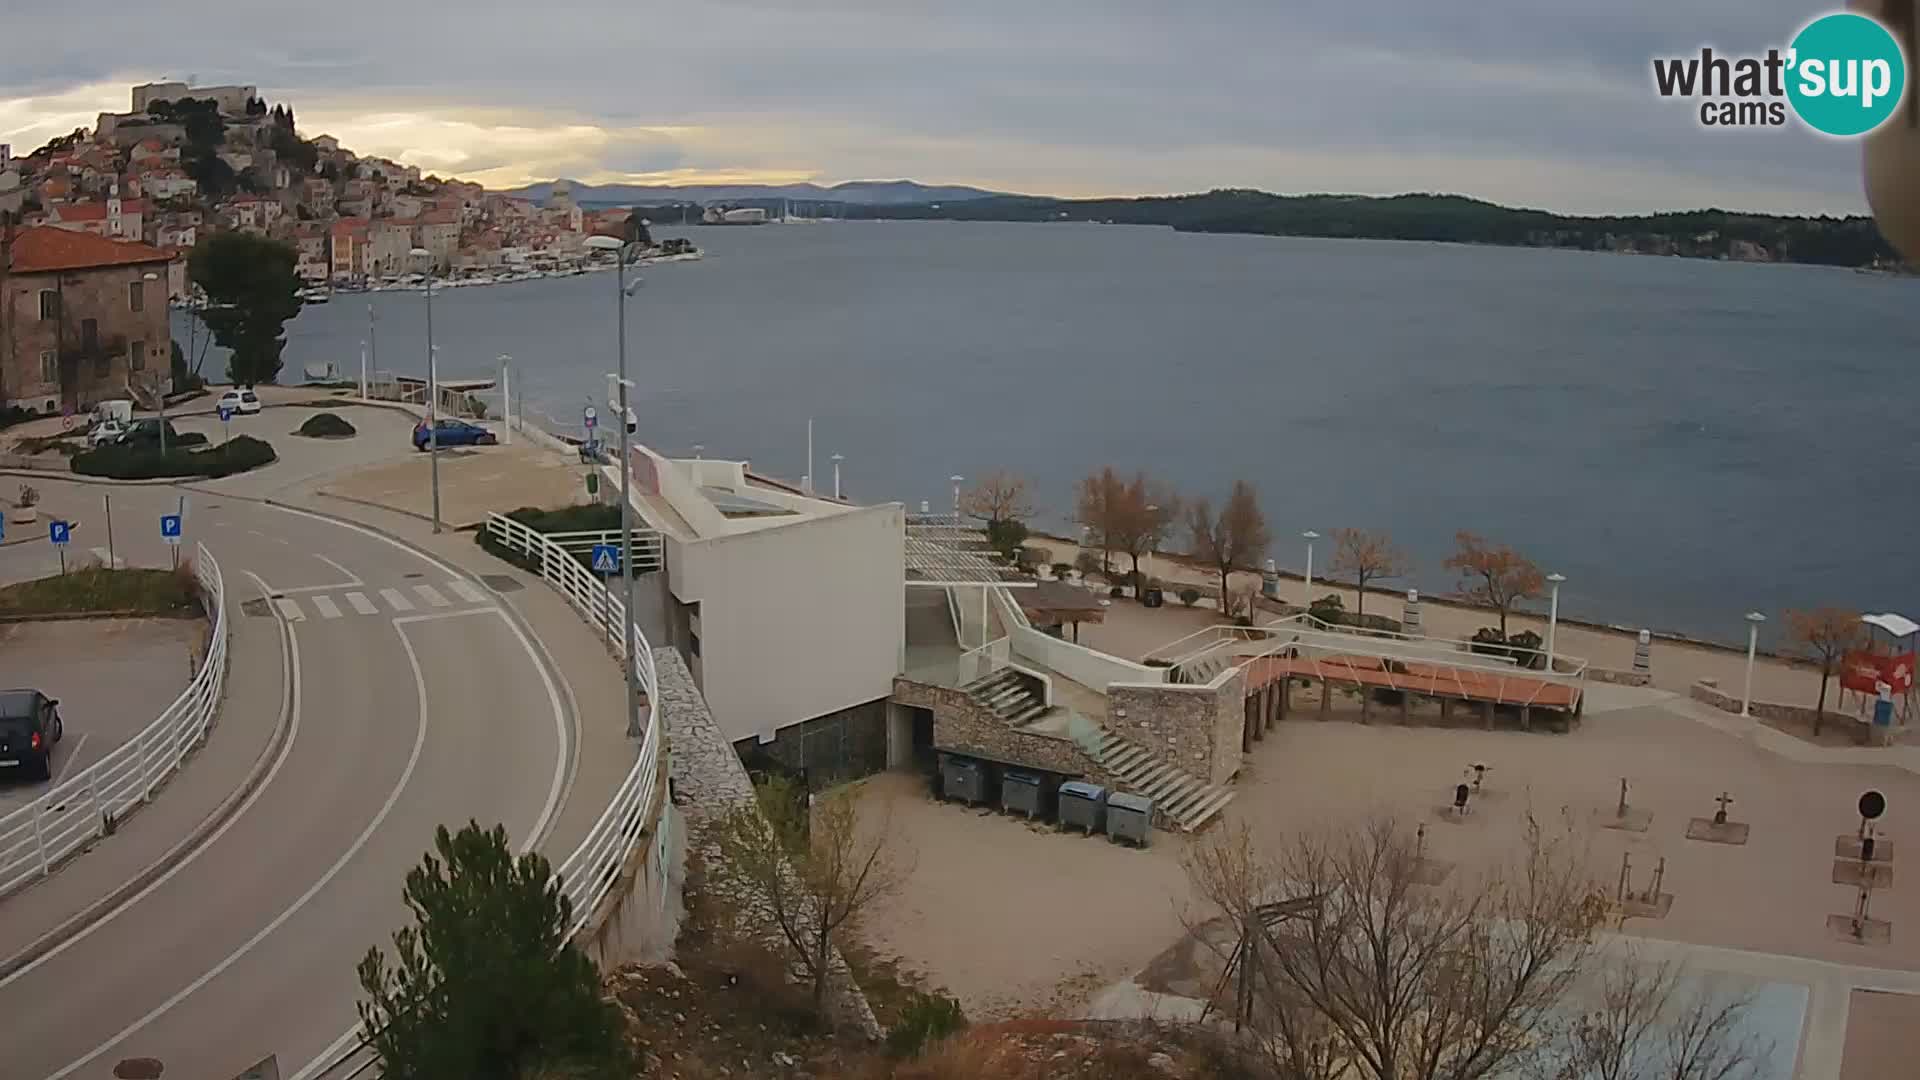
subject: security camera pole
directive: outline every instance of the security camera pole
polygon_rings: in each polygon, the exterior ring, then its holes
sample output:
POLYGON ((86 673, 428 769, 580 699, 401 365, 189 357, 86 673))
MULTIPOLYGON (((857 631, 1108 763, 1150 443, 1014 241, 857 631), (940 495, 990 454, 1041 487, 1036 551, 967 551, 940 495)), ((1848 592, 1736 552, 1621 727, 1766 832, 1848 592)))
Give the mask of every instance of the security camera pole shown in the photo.
POLYGON ((639 721, 637 636, 634 632, 634 584, 632 538, 631 470, 629 456, 629 390, 632 384, 627 377, 625 303, 639 285, 637 280, 631 289, 624 274, 637 245, 607 235, 588 238, 589 248, 614 252, 617 314, 617 373, 619 425, 619 452, 621 483, 621 569, 623 576, 623 608, 626 625, 623 629, 626 664, 628 736, 637 738, 643 734, 639 721))

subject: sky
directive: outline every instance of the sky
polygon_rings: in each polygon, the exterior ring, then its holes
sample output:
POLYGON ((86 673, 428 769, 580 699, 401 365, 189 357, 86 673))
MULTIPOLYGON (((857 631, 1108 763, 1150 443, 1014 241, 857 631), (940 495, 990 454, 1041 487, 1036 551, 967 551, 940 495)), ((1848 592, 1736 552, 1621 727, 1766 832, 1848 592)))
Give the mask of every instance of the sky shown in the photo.
POLYGON ((238 9, 224 0, 104 1, 79 14, 57 5, 24 5, 0 18, 0 138, 21 154, 110 110, 127 110, 130 85, 164 78, 257 85, 269 101, 293 106, 302 135, 333 134, 347 147, 502 188, 563 176, 594 183, 815 182, 901 178, 1061 196, 1160 194, 1243 186, 1284 193, 1446 191, 1575 214, 1709 207, 1787 213, 1863 213, 1858 146, 1795 128, 1707 131, 1689 104, 1661 100, 1652 92, 1651 58, 1783 46, 1801 24, 1830 8, 1791 0, 1375 0, 1366 4, 1260 0, 978 0, 965 4, 894 0, 656 3, 645 0, 556 0, 507 6, 361 0, 238 9), (113 27, 111 42, 74 30, 75 19, 113 27))

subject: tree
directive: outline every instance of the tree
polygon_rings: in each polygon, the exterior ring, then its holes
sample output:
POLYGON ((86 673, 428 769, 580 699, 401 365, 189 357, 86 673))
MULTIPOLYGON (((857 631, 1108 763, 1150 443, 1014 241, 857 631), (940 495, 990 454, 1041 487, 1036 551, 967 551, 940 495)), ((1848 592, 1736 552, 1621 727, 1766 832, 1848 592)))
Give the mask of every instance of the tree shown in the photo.
POLYGON ((434 1080, 455 1076, 477 1080, 512 1080, 542 1067, 565 1068, 582 1077, 611 1078, 631 1075, 619 1007, 604 996, 596 965, 569 940, 574 911, 544 857, 532 852, 514 858, 503 826, 488 831, 471 821, 456 835, 439 826, 431 852, 407 875, 404 897, 415 923, 393 934, 394 959, 371 947, 356 969, 366 999, 357 1005, 362 1028, 388 1080, 434 1080))
POLYGON ((1470 598, 1497 610, 1499 618, 1499 630, 1503 640, 1507 636, 1509 611, 1518 601, 1539 596, 1545 589, 1546 581, 1536 564, 1509 547, 1492 545, 1471 531, 1461 531, 1456 534, 1457 552, 1443 561, 1443 567, 1460 573, 1462 591, 1470 598))
POLYGON ((816 1011, 825 1016, 825 997, 840 929, 874 903, 894 893, 904 880, 905 868, 893 855, 888 824, 863 821, 854 791, 845 788, 820 797, 809 813, 806 795, 794 782, 775 776, 758 787, 756 803, 737 807, 722 818, 715 829, 722 873, 731 876, 746 925, 775 931, 808 981, 816 1011))
POLYGON ((1334 531, 1335 552, 1331 566, 1333 574, 1349 574, 1354 578, 1357 590, 1356 625, 1364 626, 1364 609, 1367 581, 1396 578, 1405 574, 1409 567, 1408 559, 1393 544, 1387 533, 1342 527, 1334 531))
POLYGON ((994 470, 983 477, 971 488, 962 493, 959 507, 964 515, 989 525, 998 522, 1025 521, 1033 515, 1033 505, 1026 478, 1006 470, 994 470))
POLYGON ((1122 489, 1113 509, 1114 547, 1131 558, 1133 575, 1138 578, 1141 558, 1148 555, 1163 544, 1174 523, 1180 519, 1180 499, 1170 488, 1151 482, 1142 470, 1122 489))
POLYGON ((1765 1056, 1755 1040, 1743 1034, 1742 1022, 1752 1000, 1748 995, 1720 993, 1705 980, 1690 978, 1676 963, 1644 959, 1635 946, 1627 945, 1593 974, 1594 986, 1585 1005, 1559 1033, 1564 1047, 1557 1067, 1545 1075, 1554 1080, 1731 1080, 1755 1076, 1755 1064, 1765 1056))
POLYGON ((1075 520, 1087 529, 1092 540, 1101 550, 1100 570, 1104 573, 1111 573, 1111 561, 1118 537, 1123 528, 1122 519, 1124 512, 1125 484, 1110 466, 1082 478, 1077 486, 1075 520))
POLYGON ((1251 569, 1255 561, 1264 555, 1271 538, 1252 486, 1243 480, 1235 481, 1228 499, 1216 516, 1209 502, 1202 497, 1189 510, 1189 526, 1193 554, 1216 570, 1220 578, 1222 614, 1231 617, 1234 613, 1229 588, 1229 575, 1233 569, 1251 569))
POLYGON ((1824 718, 1824 706, 1830 677, 1838 669, 1845 654, 1862 643, 1866 637, 1859 612, 1843 608, 1829 607, 1807 611, 1791 610, 1786 611, 1787 633, 1790 641, 1804 649, 1820 666, 1821 679, 1813 731, 1816 736, 1821 732, 1824 718))
POLYGON ((205 292, 211 306, 200 314, 219 344, 232 350, 228 371, 230 382, 248 386, 275 381, 283 365, 284 324, 302 308, 298 293, 301 283, 295 269, 298 254, 290 244, 242 233, 224 231, 204 238, 189 255, 189 271, 193 283, 205 292))

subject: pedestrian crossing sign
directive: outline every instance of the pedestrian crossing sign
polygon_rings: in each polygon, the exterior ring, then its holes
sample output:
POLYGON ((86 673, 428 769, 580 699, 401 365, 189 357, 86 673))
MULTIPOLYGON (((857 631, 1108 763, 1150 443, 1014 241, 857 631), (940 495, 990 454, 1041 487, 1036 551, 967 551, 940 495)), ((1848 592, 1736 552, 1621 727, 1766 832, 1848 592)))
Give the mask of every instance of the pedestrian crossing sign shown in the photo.
POLYGON ((609 574, 618 573, 620 569, 620 559, 619 550, 614 544, 595 544, 592 550, 591 565, 595 573, 609 574))

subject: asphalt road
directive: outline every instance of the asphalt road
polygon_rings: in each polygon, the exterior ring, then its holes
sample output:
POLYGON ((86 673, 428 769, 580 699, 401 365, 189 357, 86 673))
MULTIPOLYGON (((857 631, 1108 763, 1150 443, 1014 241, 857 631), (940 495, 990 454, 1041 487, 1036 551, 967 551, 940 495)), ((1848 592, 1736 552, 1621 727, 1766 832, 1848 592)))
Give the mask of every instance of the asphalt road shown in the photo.
MULTIPOLYGON (((556 811, 571 772, 573 736, 559 693, 531 644, 482 589, 436 561, 361 529, 228 496, 188 493, 187 546, 203 540, 223 568, 235 625, 272 626, 283 635, 283 698, 230 696, 224 709, 286 710, 292 732, 259 790, 207 844, 92 928, 0 983, 0 1015, 10 1036, 0 1056, 0 1077, 106 1078, 124 1057, 158 1057, 172 1076, 224 1080, 271 1053, 290 1076, 354 1024, 355 962, 406 920, 400 888, 440 824, 503 823, 516 839, 539 835, 556 811)), ((116 554, 135 565, 165 565, 171 554, 158 536, 158 514, 172 511, 180 492, 169 488, 115 488, 116 554)), ((101 488, 48 480, 40 484, 47 506, 82 506, 104 494, 101 488)))

